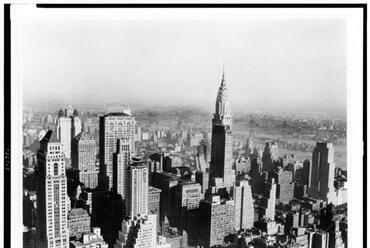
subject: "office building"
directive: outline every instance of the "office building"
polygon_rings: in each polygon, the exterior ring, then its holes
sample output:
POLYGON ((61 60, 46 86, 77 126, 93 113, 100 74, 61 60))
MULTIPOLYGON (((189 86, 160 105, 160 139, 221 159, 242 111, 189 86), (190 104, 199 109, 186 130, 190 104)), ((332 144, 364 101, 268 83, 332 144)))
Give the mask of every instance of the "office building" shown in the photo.
POLYGON ((139 214, 144 215, 148 213, 148 187, 149 173, 148 166, 142 161, 133 161, 129 169, 129 177, 127 205, 126 207, 127 215, 128 217, 133 218, 139 214))
POLYGON ((78 111, 77 110, 73 110, 72 106, 68 105, 64 110, 59 110, 59 115, 57 121, 57 129, 56 127, 57 133, 57 137, 59 140, 63 145, 64 152, 67 159, 71 159, 71 147, 72 139, 81 132, 82 128, 82 125, 81 120, 78 115, 78 111))
POLYGON ((334 152, 334 148, 332 143, 318 142, 313 152, 312 159, 312 163, 310 169, 310 186, 308 189, 308 195, 313 198, 322 200, 327 201, 327 203, 335 202, 334 174, 335 173, 334 152))
POLYGON ((275 215, 276 195, 276 185, 275 180, 276 179, 272 178, 267 182, 265 182, 265 188, 263 194, 263 204, 262 202, 263 211, 262 211, 265 221, 274 221, 275 219, 275 215))
POLYGON ((127 197, 128 181, 128 169, 130 164, 132 147, 131 149, 132 143, 128 137, 118 139, 117 144, 117 152, 113 153, 113 187, 116 192, 121 195, 122 199, 125 201, 127 197))
POLYGON ((200 214, 200 230, 201 242, 203 246, 208 247, 212 247, 218 245, 222 245, 224 242, 224 238, 231 234, 233 234, 235 225, 235 206, 233 200, 221 200, 220 196, 216 195, 209 195, 206 200, 201 201, 199 208, 200 214))
POLYGON ((96 141, 93 137, 84 132, 80 132, 79 134, 72 139, 72 148, 71 152, 72 154, 72 167, 79 170, 79 180, 84 184, 86 188, 96 188, 98 185, 98 175, 99 171, 96 165, 97 146, 96 141))
POLYGON ((135 132, 135 118, 132 116, 130 111, 119 112, 109 113, 105 115, 100 117, 99 132, 99 153, 100 159, 99 186, 103 189, 111 189, 113 186, 113 155, 117 150, 117 143, 119 139, 123 138, 130 142, 130 154, 132 158, 135 153, 135 142, 134 138, 135 132))
POLYGON ((202 198, 201 188, 200 184, 190 181, 180 181, 178 185, 176 187, 176 202, 179 210, 185 207, 187 210, 198 208, 200 202, 203 197, 202 198))
POLYGON ((118 233, 118 237, 114 245, 114 248, 151 248, 157 246, 157 239, 156 216, 152 215, 142 214, 144 215, 139 215, 134 217, 123 220, 121 229, 118 233))
POLYGON ((211 153, 210 176, 210 185, 214 185, 214 180, 217 178, 222 178, 225 187, 232 187, 235 180, 235 172, 233 168, 234 159, 233 156, 233 149, 232 126, 232 118, 230 112, 228 98, 228 93, 225 80, 225 76, 223 72, 221 84, 218 93, 216 101, 215 110, 214 116, 212 120, 212 136, 211 153))
POLYGON ((253 227, 254 221, 254 210, 252 194, 251 186, 247 180, 237 181, 234 187, 232 196, 235 203, 235 230, 238 231, 242 229, 249 229, 253 227))
POLYGON ((265 145, 264 152, 263 150, 262 160, 263 170, 269 172, 274 170, 275 166, 274 166, 276 161, 278 161, 278 148, 277 143, 273 142, 267 142, 265 145))
POLYGON ((343 241, 342 236, 342 232, 340 231, 339 220, 335 220, 337 221, 332 221, 332 230, 329 231, 329 248, 343 248, 345 247, 345 243, 343 241))
POLYGON ((201 185, 201 192, 204 193, 205 193, 208 188, 209 184, 209 173, 205 171, 196 171, 195 176, 195 181, 201 185))
POLYGON ((298 228, 299 226, 300 217, 299 213, 290 212, 286 215, 285 232, 286 234, 290 234, 292 232, 293 228, 298 228))
POLYGON ((69 236, 78 238, 82 236, 82 234, 90 232, 91 228, 91 219, 87 211, 82 208, 75 208, 71 209, 68 215, 67 223, 68 223, 69 236))
POLYGON ((36 169, 37 187, 37 198, 38 226, 38 247, 43 248, 67 248, 69 245, 69 238, 67 222, 68 208, 68 204, 69 198, 67 194, 67 183, 65 163, 65 158, 63 146, 57 139, 50 129, 45 135, 40 142, 40 148, 37 154, 38 165, 36 169))
POLYGON ((277 197, 277 203, 280 203, 287 204, 293 199, 294 195, 294 186, 292 172, 278 167, 277 171, 275 171, 269 174, 270 175, 275 178, 275 181, 277 185, 277 194, 276 199, 277 197))
POLYGON ((148 191, 148 211, 150 214, 154 214, 156 215, 157 227, 159 231, 160 221, 160 196, 162 191, 161 190, 154 187, 149 186, 148 191))
POLYGON ((104 241, 103 237, 102 237, 100 228, 96 227, 94 227, 92 232, 86 233, 83 234, 81 239, 80 239, 76 241, 71 241, 70 244, 70 248, 108 248, 108 244, 104 241))
POLYGON ((208 170, 209 166, 211 149, 210 146, 209 142, 205 140, 202 140, 197 148, 196 161, 197 170, 204 171, 208 170))
POLYGON ((323 231, 317 231, 313 234, 312 241, 312 248, 329 248, 329 234, 327 232, 323 231))

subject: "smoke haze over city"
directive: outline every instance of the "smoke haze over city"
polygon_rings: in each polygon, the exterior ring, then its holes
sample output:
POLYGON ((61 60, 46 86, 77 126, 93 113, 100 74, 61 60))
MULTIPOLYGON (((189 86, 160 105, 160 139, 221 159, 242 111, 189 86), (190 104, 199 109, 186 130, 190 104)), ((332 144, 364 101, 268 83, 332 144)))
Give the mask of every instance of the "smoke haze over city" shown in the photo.
POLYGON ((35 19, 27 22, 23 33, 22 59, 23 87, 25 104, 43 101, 60 101, 76 104, 108 104, 114 102, 132 104, 157 105, 188 105, 213 109, 216 91, 219 85, 224 63, 226 80, 230 88, 230 100, 232 111, 267 110, 283 108, 290 110, 329 110, 346 112, 346 57, 345 22, 339 19, 281 20, 272 19, 260 20, 227 20, 221 19, 197 20, 99 20, 73 20, 52 18, 48 21, 35 19))

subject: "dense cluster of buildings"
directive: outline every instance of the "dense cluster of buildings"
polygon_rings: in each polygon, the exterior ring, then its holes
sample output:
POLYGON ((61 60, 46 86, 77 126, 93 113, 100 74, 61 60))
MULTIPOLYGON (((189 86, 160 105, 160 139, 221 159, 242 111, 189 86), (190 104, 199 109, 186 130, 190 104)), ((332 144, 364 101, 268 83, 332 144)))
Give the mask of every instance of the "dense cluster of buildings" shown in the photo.
POLYGON ((61 111, 56 119, 48 115, 44 121, 56 122, 56 126, 39 137, 38 153, 23 152, 24 166, 35 170, 27 170, 27 176, 33 178, 25 185, 24 208, 24 224, 27 228, 24 235, 24 247, 57 248, 77 247, 102 248, 153 248, 218 247, 262 248, 266 247, 347 248, 346 171, 336 170, 334 160, 334 146, 330 143, 317 143, 310 160, 292 161, 279 155, 278 143, 268 141, 263 149, 254 146, 254 135, 252 129, 245 144, 243 156, 235 156, 232 129, 232 120, 227 90, 224 74, 217 95, 211 133, 180 132, 173 135, 160 131, 154 132, 155 146, 147 150, 149 134, 141 130, 130 110, 108 113, 99 117, 99 140, 90 132, 96 130, 91 123, 87 126, 71 106, 61 111), (179 145, 171 150, 158 148, 164 137, 177 140, 179 145), (178 154, 190 153, 188 160, 178 154), (190 152, 189 147, 195 147, 196 153, 190 152))

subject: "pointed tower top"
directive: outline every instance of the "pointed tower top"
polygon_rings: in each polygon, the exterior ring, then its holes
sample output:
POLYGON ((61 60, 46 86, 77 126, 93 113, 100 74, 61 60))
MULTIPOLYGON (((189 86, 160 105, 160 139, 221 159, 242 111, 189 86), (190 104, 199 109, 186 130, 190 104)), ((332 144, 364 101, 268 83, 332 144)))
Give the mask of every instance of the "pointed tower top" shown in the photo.
POLYGON ((221 85, 224 85, 225 83, 225 65, 223 62, 223 67, 222 80, 221 85))

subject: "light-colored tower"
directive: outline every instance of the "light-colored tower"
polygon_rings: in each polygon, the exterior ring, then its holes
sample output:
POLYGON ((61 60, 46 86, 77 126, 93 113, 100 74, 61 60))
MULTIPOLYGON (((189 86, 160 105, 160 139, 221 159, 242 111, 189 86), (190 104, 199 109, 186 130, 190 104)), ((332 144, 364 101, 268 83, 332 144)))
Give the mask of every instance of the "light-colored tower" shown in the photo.
POLYGON ((335 194, 334 185, 335 164, 334 161, 334 148, 332 143, 325 143, 317 142, 316 146, 313 152, 312 159, 312 164, 310 168, 309 179, 310 177, 310 186, 308 190, 309 196, 314 198, 323 200, 329 203, 334 201, 335 194))
POLYGON ((67 223, 68 209, 67 181, 65 163, 65 156, 63 150, 63 145, 56 139, 51 130, 49 130, 40 142, 40 148, 37 154, 38 165, 36 170, 37 180, 37 193, 38 227, 38 247, 57 248, 65 248, 69 247, 69 236, 67 223))
POLYGON ((79 170, 79 180, 88 188, 96 188, 98 185, 98 170, 96 166, 96 162, 97 146, 95 139, 91 136, 84 132, 80 132, 77 136, 73 138, 72 143, 72 148, 71 152, 72 156, 72 167, 79 170))
POLYGON ((99 186, 103 189, 111 189, 113 186, 113 155, 117 150, 117 143, 118 139, 123 138, 127 138, 131 144, 130 148, 130 152, 131 158, 135 153, 135 142, 134 138, 135 134, 135 126, 136 122, 134 117, 131 116, 130 111, 120 112, 110 113, 100 117, 99 133, 100 137, 99 147, 100 163, 99 182, 99 186))
POLYGON ((238 231, 242 229, 249 229, 253 227, 254 221, 254 210, 252 194, 251 187, 247 179, 242 181, 237 181, 234 187, 233 194, 233 198, 235 202, 235 230, 238 231))
POLYGON ((113 187, 116 191, 117 193, 121 195, 123 200, 127 198, 128 181, 128 177, 129 171, 128 171, 130 163, 131 155, 130 151, 132 151, 131 147, 132 143, 128 137, 124 137, 124 138, 119 139, 117 145, 117 152, 113 154, 113 187))
POLYGON ((275 180, 274 178, 270 178, 271 182, 266 184, 266 191, 264 195, 267 201, 266 203, 265 216, 266 221, 274 221, 275 219, 275 215, 276 197, 276 185, 275 180))
POLYGON ((82 125, 81 120, 78 116, 78 111, 72 109, 72 106, 68 105, 63 112, 63 110, 59 110, 59 116, 57 120, 57 137, 63 145, 66 158, 69 159, 71 158, 71 143, 73 138, 80 133, 82 129, 82 125))
POLYGON ((218 92, 216 101, 214 117, 212 121, 212 143, 211 154, 210 177, 210 182, 212 186, 215 178, 222 178, 225 187, 232 187, 235 180, 235 172, 232 167, 234 162, 233 155, 233 141, 231 127, 232 129, 232 118, 230 112, 228 98, 228 91, 226 85, 225 79, 225 75, 223 73, 221 84, 218 92))
POLYGON ((72 125, 71 118, 63 116, 59 116, 59 117, 57 120, 57 136, 60 141, 63 145, 64 152, 66 157, 69 158, 70 158, 71 150, 71 145, 72 129, 72 125))
POLYGON ((127 207, 127 216, 131 218, 135 217, 139 214, 143 215, 147 214, 148 210, 148 187, 149 173, 148 166, 144 162, 140 161, 138 162, 134 162, 129 168, 129 177, 127 207))

